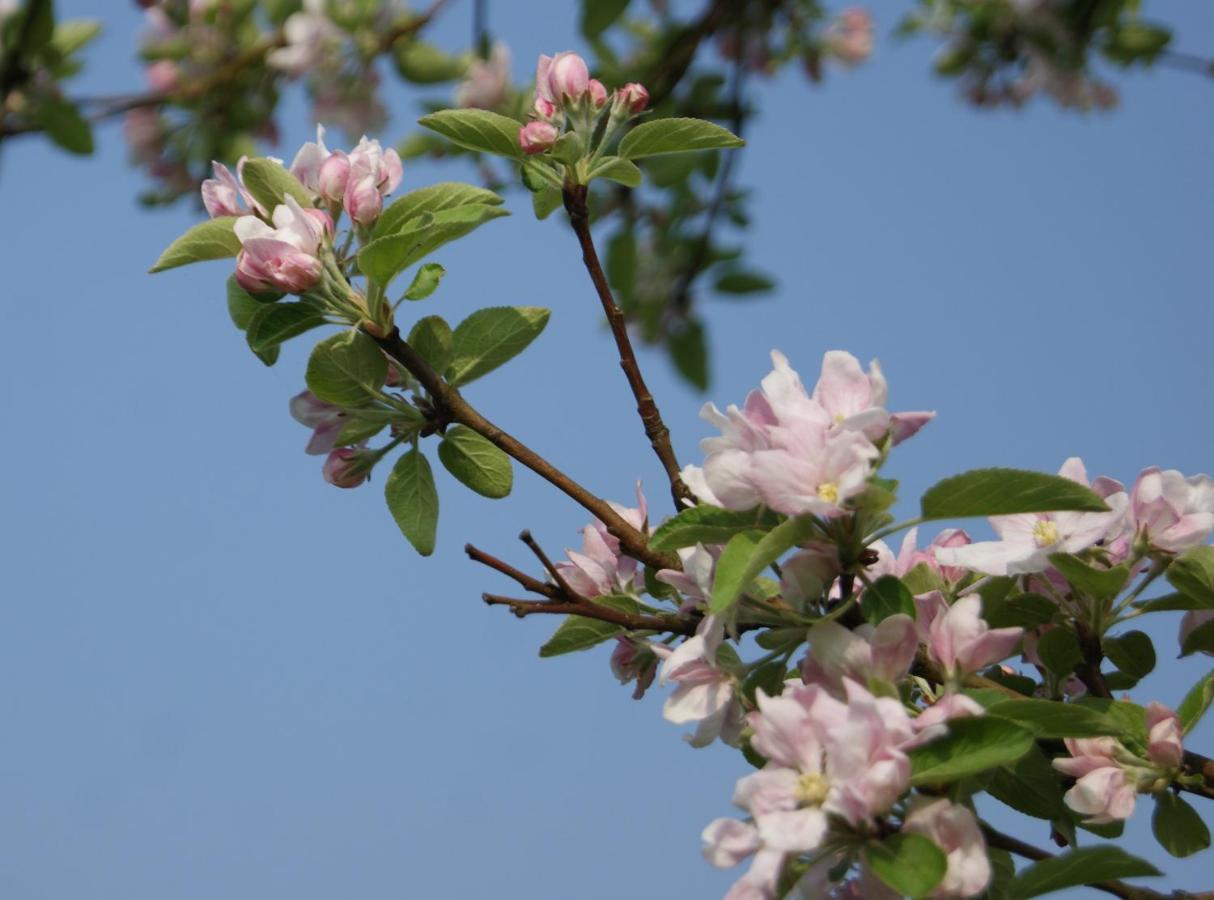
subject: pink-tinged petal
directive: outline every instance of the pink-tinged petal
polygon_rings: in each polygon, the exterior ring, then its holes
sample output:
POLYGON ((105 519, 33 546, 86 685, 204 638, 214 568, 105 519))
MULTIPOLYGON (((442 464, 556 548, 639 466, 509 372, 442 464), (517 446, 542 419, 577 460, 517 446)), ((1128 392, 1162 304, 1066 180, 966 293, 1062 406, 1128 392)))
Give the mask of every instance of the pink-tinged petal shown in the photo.
POLYGON ((724 900, 774 900, 780 875, 783 868, 785 854, 777 850, 761 849, 756 854, 748 872, 732 886, 725 896, 724 900))
POLYGON ((869 377, 863 372, 857 359, 846 351, 828 351, 823 358, 821 375, 811 395, 837 422, 872 407, 872 392, 869 377))
POLYGON ((936 559, 941 566, 966 568, 989 575, 1006 576, 1012 569, 1023 567, 1038 555, 1034 546, 1005 541, 975 542, 966 546, 947 548, 943 547, 934 549, 936 559))
POLYGON ((1175 712, 1160 703, 1153 701, 1147 706, 1146 721, 1148 732, 1148 754, 1151 760, 1162 768, 1171 769, 1179 768, 1183 760, 1183 732, 1179 718, 1175 712))
POLYGON ((799 804, 796 794, 799 773, 793 769, 770 766, 739 779, 735 786, 732 801, 735 806, 755 816, 781 811, 795 810, 799 804))
POLYGON ((1084 486, 1088 486, 1089 482, 1086 470, 1081 458, 1077 457, 1070 457, 1064 461, 1057 474, 1062 477, 1080 484, 1084 486))
POLYGON ((1075 778, 1080 778, 1095 770, 1103 768, 1117 768, 1118 764, 1115 758, 1119 745, 1115 738, 1109 737, 1096 737, 1098 738, 1065 739, 1064 743, 1071 758, 1057 758, 1052 761, 1053 767, 1058 771, 1075 778))
POLYGON ((827 815, 819 808, 806 808, 795 810, 774 812, 755 816, 760 838, 766 847, 785 852, 795 853, 806 852, 819 846, 824 839, 828 826, 827 815))
POLYGON ((734 700, 734 689, 731 682, 723 679, 701 684, 681 684, 667 700, 663 708, 663 718, 674 724, 683 724, 703 720, 715 716, 734 700))
POLYGON ((819 772, 822 766, 822 747, 815 723, 807 708, 803 694, 795 695, 788 693, 775 697, 769 697, 760 690, 756 695, 760 714, 750 716, 749 721, 754 730, 752 745, 763 757, 775 764, 805 772, 819 772))
POLYGON ((702 833, 703 846, 702 851, 705 859, 716 868, 730 868, 738 865, 759 850, 762 845, 757 831, 753 826, 734 819, 726 818, 718 818, 708 825, 702 833))
POLYGON ((930 740, 944 735, 943 726, 947 721, 957 718, 984 716, 985 710, 978 702, 963 694, 946 694, 922 712, 913 721, 913 725, 917 732, 925 734, 931 729, 938 729, 931 732, 930 740))
POLYGON ((1214 529, 1214 512, 1189 513, 1180 517, 1174 525, 1151 535, 1151 543, 1157 548, 1166 552, 1177 553, 1202 544, 1214 529))
POLYGON ((897 445, 913 436, 936 416, 936 411, 897 412, 890 417, 890 432, 893 444, 897 445))
POLYGON ((968 898, 977 896, 986 889, 992 874, 983 836, 974 814, 966 807, 942 799, 933 801, 917 801, 912 807, 903 824, 903 831, 922 835, 928 838, 945 853, 948 865, 944 878, 929 897, 936 898, 968 898))
POLYGON ((886 681, 895 682, 901 679, 908 671, 917 651, 919 643, 915 621, 905 614, 896 614, 885 619, 878 625, 869 640, 871 645, 872 675, 886 681))
POLYGON ((1077 783, 1064 794, 1064 801, 1068 807, 1083 817, 1086 824, 1104 824, 1127 819, 1132 813, 1135 803, 1135 788, 1128 783, 1124 773, 1120 768, 1108 767, 1093 770, 1079 779, 1077 783))

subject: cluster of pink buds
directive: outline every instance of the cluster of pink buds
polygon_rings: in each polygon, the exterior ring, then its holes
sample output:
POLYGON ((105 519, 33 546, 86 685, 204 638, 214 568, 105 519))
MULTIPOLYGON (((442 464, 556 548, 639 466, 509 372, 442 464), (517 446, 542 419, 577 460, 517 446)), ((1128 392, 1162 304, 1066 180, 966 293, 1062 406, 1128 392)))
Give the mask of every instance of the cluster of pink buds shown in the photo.
MULTIPOLYGON (((609 92, 601 82, 591 77, 585 59, 570 51, 563 51, 552 57, 541 55, 537 64, 535 96, 531 110, 535 118, 520 128, 519 145, 528 156, 541 153, 551 148, 562 133, 562 125, 568 123, 570 130, 585 130, 589 139, 598 113, 608 105, 609 92)), ((610 108, 611 122, 617 124, 624 119, 644 111, 649 101, 648 91, 639 83, 629 83, 615 92, 610 108)), ((615 127, 610 125, 602 140, 607 141, 615 127)))
POLYGON ((333 239, 333 221, 324 211, 303 208, 294 197, 287 195, 284 204, 276 207, 272 216, 273 227, 255 215, 241 216, 234 225, 234 230, 242 245, 236 268, 236 281, 250 293, 277 292, 301 294, 315 286, 320 279, 323 266, 318 254, 322 241, 333 239))
POLYGON ((316 142, 305 143, 291 164, 291 171, 312 194, 327 204, 335 218, 343 209, 357 225, 366 228, 374 224, 382 211, 384 198, 399 186, 402 176, 402 164, 395 150, 382 148, 378 141, 364 136, 350 153, 339 150, 331 151, 324 145, 324 126, 318 126, 316 142))

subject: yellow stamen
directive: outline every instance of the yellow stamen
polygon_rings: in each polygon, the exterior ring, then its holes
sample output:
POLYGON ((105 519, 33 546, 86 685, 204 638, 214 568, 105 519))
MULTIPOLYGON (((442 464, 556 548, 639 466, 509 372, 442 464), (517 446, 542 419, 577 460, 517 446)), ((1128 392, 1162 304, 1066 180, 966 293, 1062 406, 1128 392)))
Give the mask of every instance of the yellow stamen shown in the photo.
POLYGON ((799 776, 795 789, 795 797, 800 805, 815 807, 819 806, 827 799, 830 784, 824 775, 816 773, 806 773, 799 776))
POLYGON ((1033 531, 1033 535, 1035 542, 1038 547, 1046 547, 1056 543, 1059 538, 1058 530, 1056 525, 1052 520, 1042 519, 1035 524, 1033 531))
POLYGON ((822 501, 833 504, 837 503, 839 499, 839 494, 838 485, 828 482, 819 485, 817 489, 817 495, 822 501))

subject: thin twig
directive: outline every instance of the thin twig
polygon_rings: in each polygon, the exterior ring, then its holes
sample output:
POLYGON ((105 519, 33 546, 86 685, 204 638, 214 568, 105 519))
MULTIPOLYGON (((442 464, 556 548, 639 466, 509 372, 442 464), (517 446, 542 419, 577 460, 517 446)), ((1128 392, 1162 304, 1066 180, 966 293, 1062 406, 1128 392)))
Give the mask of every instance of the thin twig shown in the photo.
POLYGON ((502 560, 483 551, 468 542, 464 549, 468 556, 474 561, 482 564, 512 579, 525 589, 552 599, 556 599, 559 593, 557 588, 552 585, 538 580, 515 568, 502 560))
POLYGON ((567 186, 563 194, 565 207, 582 250, 583 261, 594 285, 616 343, 620 363, 637 404, 637 410, 653 449, 666 472, 676 510, 682 510, 689 503, 695 503, 695 497, 681 479, 680 468, 671 443, 669 431, 642 376, 628 332, 625 318, 615 301, 602 267, 590 232, 588 207, 586 201, 587 189, 583 186, 567 186))
POLYGON ((447 383, 401 336, 395 327, 390 335, 382 336, 366 332, 387 354, 415 377, 426 388, 439 411, 453 422, 463 424, 487 439, 517 461, 548 481, 597 517, 620 542, 623 550, 627 555, 655 568, 682 568, 676 555, 650 550, 646 536, 627 522, 606 502, 575 481, 533 450, 488 420, 467 402, 456 389, 447 383))
POLYGON ((508 606, 515 615, 521 618, 534 614, 576 615, 621 626, 629 631, 643 631, 666 632, 688 636, 694 635, 699 620, 692 616, 672 614, 638 614, 630 613, 583 599, 577 602, 531 600, 486 593, 481 596, 486 604, 508 606))
POLYGON ((525 529, 520 533, 519 538, 533 553, 556 584, 560 591, 566 598, 571 599, 577 596, 556 567, 534 538, 530 531, 525 529))

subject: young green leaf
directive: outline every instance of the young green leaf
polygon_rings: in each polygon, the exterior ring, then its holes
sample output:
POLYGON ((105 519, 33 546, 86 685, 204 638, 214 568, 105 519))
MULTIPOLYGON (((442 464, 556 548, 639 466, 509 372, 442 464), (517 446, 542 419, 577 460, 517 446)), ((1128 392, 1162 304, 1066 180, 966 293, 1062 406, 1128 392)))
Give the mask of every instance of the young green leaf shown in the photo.
POLYGON ((1035 472, 1004 468, 990 468, 971 471, 939 481, 923 495, 921 502, 922 517, 926 519, 941 519, 1059 511, 1083 511, 1106 512, 1108 508, 1102 499, 1088 488, 1062 477, 1035 472))
POLYGON ((233 231, 233 226, 238 216, 214 218, 194 225, 169 245, 148 272, 154 273, 197 262, 233 257, 241 251, 241 243, 233 231))
POLYGON ((704 504, 689 508, 666 520, 652 535, 649 542, 652 550, 665 551, 693 547, 696 543, 711 544, 724 544, 737 533, 750 530, 767 530, 778 524, 779 520, 776 514, 761 508, 744 511, 728 510, 704 504))
POLYGON ((1187 656, 1197 652, 1214 653, 1214 619, 1210 619, 1194 628, 1185 635, 1181 648, 1181 656, 1187 656))
POLYGON ((787 520, 756 540, 757 533, 742 532, 730 540, 717 563, 709 609, 715 613, 723 612, 734 604, 754 579, 788 550, 811 537, 816 526, 811 516, 802 516, 787 520))
POLYGON ((305 187, 280 163, 266 157, 247 160, 242 170, 242 180, 247 190, 260 205, 271 214, 278 205, 284 204, 284 198, 288 195, 293 196, 304 208, 312 206, 312 197, 305 187))
POLYGON ((640 169, 630 161, 617 156, 609 156, 603 158, 589 173, 589 178, 604 178, 631 187, 640 187, 642 176, 640 169))
POLYGON ((337 405, 354 407, 362 405, 381 388, 387 376, 388 361, 377 345, 362 332, 350 330, 327 338, 314 348, 308 362, 306 373, 306 385, 318 398, 337 405))
POLYGON ((325 320, 311 304, 294 302, 290 303, 262 305, 249 321, 246 330, 246 335, 249 346, 255 353, 263 352, 307 331, 325 324, 325 320))
POLYGON ((719 293, 735 295, 746 295, 769 292, 774 289, 775 283, 771 278, 756 272, 740 270, 723 273, 714 283, 714 290, 719 293))
MULTIPOLYGON (((623 632, 624 627, 608 622, 570 614, 562 623, 547 642, 540 648, 539 655, 543 658, 551 657, 588 649, 623 632)), ((635 614, 640 610, 633 598, 621 595, 606 595, 594 599, 595 603, 618 610, 635 614)))
POLYGON ((448 366, 451 358, 453 337, 451 328, 441 316, 428 316, 417 321, 410 332, 407 341, 429 364, 437 372, 442 373, 448 366))
POLYGON ((1103 650, 1108 659, 1122 672, 1136 679, 1142 679, 1156 667, 1156 653, 1152 642, 1148 635, 1141 631, 1134 630, 1112 637, 1106 636, 1103 641, 1103 650))
POLYGON ((466 235, 488 221, 510 214, 499 206, 480 204, 467 204, 461 206, 422 215, 406 221, 398 231, 372 240, 358 252, 358 263, 360 271, 381 285, 386 285, 402 271, 448 243, 466 235))
POLYGON ((1076 590, 1098 600, 1104 600, 1116 596, 1125 586, 1130 576, 1129 566, 1125 565, 1117 566, 1111 569, 1098 569, 1067 553, 1056 553, 1049 556, 1050 561, 1076 590))
POLYGON ((561 207, 563 202, 562 192, 553 186, 532 194, 533 211, 538 220, 544 220, 553 212, 561 207))
POLYGON ((887 575, 881 577, 865 590, 861 610, 866 620, 874 625, 895 614, 904 614, 916 619, 916 608, 910 591, 896 576, 887 575))
POLYGON ((438 496, 429 462, 417 448, 412 448, 398 459, 386 481, 385 496, 390 511, 400 530, 419 553, 425 557, 434 551, 438 512, 438 496))
POLYGON ((1200 546, 1188 550, 1175 559, 1167 569, 1166 576, 1169 582, 1180 592, 1196 601, 1203 608, 1214 608, 1214 547, 1200 546))
POLYGON ((589 40, 594 40, 623 15, 629 4, 629 0, 583 0, 580 22, 581 33, 589 40))
POLYGON ((1127 853, 1114 845, 1099 845, 1073 849, 1057 856, 1034 863, 1021 871, 1011 884, 1009 894, 1015 900, 1023 900, 1066 888, 1114 879, 1145 876, 1158 876, 1163 874, 1151 864, 1127 853))
POLYGON ((880 842, 866 845, 864 849, 865 860, 874 874, 899 894, 911 897, 922 897, 927 895, 941 882, 948 868, 947 856, 928 837, 915 833, 902 832, 891 835, 880 842))
POLYGON ((1208 848, 1211 842, 1210 831, 1196 810, 1177 794, 1165 790, 1154 795, 1155 805, 1151 823, 1154 836, 1163 848, 1174 857, 1183 858, 1208 848))
POLYGON ((1068 626, 1060 626, 1045 633, 1038 639, 1037 650, 1042 663, 1048 671, 1058 678, 1064 678, 1073 673, 1075 668, 1084 659, 1076 634, 1068 626))
POLYGON ((948 724, 949 733, 944 737, 911 751, 910 756, 912 768, 911 784, 916 785, 949 783, 991 769, 1013 764, 1034 746, 1034 735, 1023 727, 1005 719, 987 716, 986 717, 953 719, 948 724))
POLYGON ((986 782, 987 791, 999 801, 1024 814, 1049 821, 1069 820, 1071 814, 1064 803, 1064 792, 1060 776, 1041 749, 1036 746, 1012 765, 997 769, 986 782))
POLYGON ((653 120, 636 126, 621 140, 617 155, 626 159, 633 159, 655 155, 705 149, 730 149, 744 146, 745 142, 727 130, 713 123, 702 120, 689 118, 668 118, 653 120))
POLYGON ((1092 737, 1119 734, 1120 728, 1116 721, 1096 710, 1050 700, 1025 699, 1021 700, 1004 700, 990 706, 987 711, 991 715, 1011 720, 1028 728, 1039 738, 1092 737))
POLYGON ((501 450, 479 434, 461 425, 455 425, 447 430, 438 448, 438 455, 445 468, 462 483, 478 494, 495 499, 507 496, 512 489, 512 469, 509 457, 501 450))
POLYGON ((42 128, 55 144, 68 152, 79 155, 88 155, 94 152, 94 144, 92 129, 88 121, 80 112, 76 104, 66 100, 57 98, 48 98, 41 101, 35 111, 42 128))
POLYGON ((492 307, 476 311, 461 322, 454 331, 451 362, 446 375, 452 386, 463 386, 504 364, 524 350, 543 330, 549 320, 550 310, 538 307, 492 307))
POLYGON ((519 132, 522 126, 520 122, 494 112, 478 109, 448 109, 429 114, 419 119, 419 124, 446 137, 454 143, 465 148, 520 160, 524 156, 519 144, 519 132))
POLYGON ((503 199, 493 191, 467 184, 455 182, 443 182, 410 192, 400 197, 383 210, 372 232, 372 238, 378 238, 399 231, 409 220, 427 213, 436 213, 449 209, 470 205, 483 205, 494 206, 503 204, 503 199))
POLYGON ((1184 733, 1191 731, 1202 718, 1214 699, 1214 670, 1211 670, 1192 687, 1181 702, 1176 711, 1181 722, 1184 733))
POLYGON ((411 284, 404 294, 404 299, 412 301, 421 301, 434 293, 446 272, 444 267, 436 263, 427 263, 419 268, 411 284))

